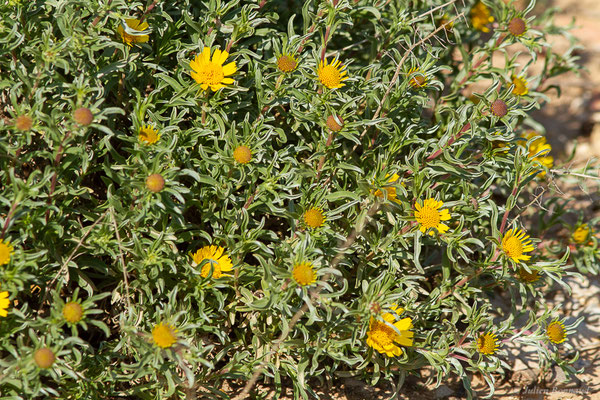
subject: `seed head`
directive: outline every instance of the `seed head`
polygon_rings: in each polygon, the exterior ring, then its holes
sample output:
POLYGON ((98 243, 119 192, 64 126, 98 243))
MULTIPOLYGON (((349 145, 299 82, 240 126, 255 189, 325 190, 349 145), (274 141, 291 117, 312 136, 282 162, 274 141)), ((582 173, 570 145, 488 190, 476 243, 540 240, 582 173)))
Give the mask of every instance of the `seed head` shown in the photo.
POLYGON ((329 129, 334 132, 338 132, 342 129, 344 125, 344 121, 341 116, 337 115, 336 116, 332 115, 330 115, 327 119, 326 124, 329 129))
POLYGON ((43 347, 34 352, 34 360, 36 364, 39 368, 43 368, 45 369, 51 367, 55 361, 56 358, 54 353, 48 347, 43 347))
POLYGON ((493 115, 500 118, 504 117, 507 113, 508 109, 506 104, 503 100, 499 99, 496 99, 491 105, 491 111, 493 115))
POLYGON ((15 120, 15 126, 18 130, 23 131, 27 131, 31 129, 33 122, 32 118, 27 115, 19 115, 15 120))
POLYGON ((508 29, 511 34, 515 36, 519 36, 523 35, 526 30, 526 25, 522 18, 514 18, 509 22, 508 27, 508 29))
POLYGON ((151 192, 156 193, 160 192, 164 187, 165 185, 165 181, 163 177, 159 174, 152 174, 147 177, 146 182, 145 181, 146 186, 151 192))
POLYGON ((91 124, 93 120, 93 115, 91 111, 87 108, 83 107, 76 109, 73 114, 73 118, 78 125, 86 126, 91 124))

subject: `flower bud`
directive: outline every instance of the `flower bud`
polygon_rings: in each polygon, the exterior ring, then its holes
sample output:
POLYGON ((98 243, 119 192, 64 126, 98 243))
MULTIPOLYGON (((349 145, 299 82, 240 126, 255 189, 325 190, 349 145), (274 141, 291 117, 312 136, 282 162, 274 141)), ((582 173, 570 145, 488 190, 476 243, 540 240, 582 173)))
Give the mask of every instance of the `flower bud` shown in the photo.
POLYGON ((39 368, 50 368, 54 363, 56 358, 54 353, 48 347, 43 347, 34 352, 34 360, 36 364, 39 368))
POLYGON ((78 125, 86 126, 91 124, 93 120, 93 115, 91 111, 87 108, 83 107, 75 110, 73 114, 73 118, 78 125))
POLYGON ((32 118, 27 115, 19 115, 15 120, 15 126, 18 130, 22 131, 26 131, 30 130, 33 124, 33 122, 32 118))
POLYGON ((160 192, 164 187, 165 185, 165 181, 163 177, 159 174, 150 174, 152 175, 148 176, 145 182, 146 186, 151 192, 156 193, 160 192))
POLYGON ((329 129, 334 132, 338 132, 342 129, 344 125, 344 121, 341 116, 337 115, 336 116, 332 115, 330 115, 327 119, 326 124, 329 129))
POLYGON ((502 100, 500 99, 496 99, 491 105, 491 113, 495 116, 500 118, 504 117, 507 113, 508 109, 506 103, 502 100))

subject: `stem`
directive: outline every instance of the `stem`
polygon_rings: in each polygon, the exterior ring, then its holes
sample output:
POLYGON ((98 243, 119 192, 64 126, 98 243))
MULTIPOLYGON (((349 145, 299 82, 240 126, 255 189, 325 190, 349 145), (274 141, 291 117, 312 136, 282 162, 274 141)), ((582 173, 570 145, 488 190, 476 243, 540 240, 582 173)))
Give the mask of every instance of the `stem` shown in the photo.
POLYGON ((158 0, 154 0, 152 4, 147 8, 140 18, 140 22, 141 24, 144 20, 147 14, 150 13, 157 4, 158 2, 158 0))

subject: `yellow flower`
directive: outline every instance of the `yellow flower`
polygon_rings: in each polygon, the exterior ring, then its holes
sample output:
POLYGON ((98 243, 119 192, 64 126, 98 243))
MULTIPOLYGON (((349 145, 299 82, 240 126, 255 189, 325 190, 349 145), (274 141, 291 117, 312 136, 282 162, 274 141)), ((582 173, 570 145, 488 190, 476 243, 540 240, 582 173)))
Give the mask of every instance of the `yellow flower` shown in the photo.
POLYGON ((323 225, 325 220, 325 217, 321 208, 313 207, 305 212, 303 217, 306 224, 307 225, 312 228, 317 228, 323 225))
POLYGON ((425 87, 427 84, 428 80, 426 75, 423 71, 416 67, 412 67, 408 73, 409 81, 409 85, 412 87, 416 89, 425 87))
MULTIPOLYGON (((586 242, 590 234, 591 230, 588 225, 589 224, 581 224, 575 231, 572 235, 572 239, 577 243, 582 244, 586 242)), ((1 256, 0 259, 0 264, 2 263, 1 260, 1 256)))
MULTIPOLYGON (((440 221, 447 221, 451 218, 448 209, 439 210, 443 205, 443 201, 438 201, 433 198, 429 198, 424 201, 422 205, 418 203, 415 204, 416 209, 414 213, 417 221, 420 225, 420 230, 424 233, 431 228, 435 228, 440 233, 445 233, 450 228, 445 224, 440 221)), ((429 231, 429 235, 434 235, 434 230, 429 231)))
POLYGON ((308 262, 302 262, 304 263, 296 264, 293 269, 292 274, 294 279, 299 285, 306 286, 313 284, 316 280, 317 275, 312 264, 308 262))
POLYGON ((209 86, 214 92, 228 84, 234 84, 234 79, 226 77, 235 73, 237 69, 235 61, 227 64, 223 66, 223 64, 229 56, 229 52, 216 49, 214 52, 211 61, 211 49, 208 47, 204 47, 202 54, 196 56, 194 60, 190 62, 191 75, 194 80, 201 85, 202 90, 206 90, 209 86))
POLYGON ((0 316, 5 317, 8 315, 8 311, 7 311, 10 305, 10 299, 8 298, 9 294, 8 291, 3 291, 5 292, 0 292, 0 316))
POLYGON ((506 232, 502 239, 501 245, 502 249, 507 256, 515 262, 519 263, 521 261, 527 261, 532 257, 524 254, 524 253, 533 251, 534 247, 532 246, 530 238, 524 231, 513 228, 506 232))
POLYGON ((479 336, 477 340, 477 349, 479 353, 486 355, 492 355, 498 350, 499 346, 496 334, 489 332, 479 336))
POLYGON ((146 125, 141 127, 140 132, 139 130, 138 138, 142 143, 146 145, 150 145, 155 143, 159 140, 161 136, 158 132, 159 131, 150 125, 146 125))
POLYGON ((213 271, 211 278, 219 278, 222 276, 230 276, 227 274, 222 273, 231 271, 233 266, 230 257, 224 252, 225 248, 212 245, 213 246, 205 246, 192 255, 193 260, 196 264, 200 265, 203 261, 208 260, 201 270, 201 276, 205 278, 208 277, 212 266, 213 271))
POLYGON ((79 322, 82 318, 83 314, 83 309, 80 304, 74 301, 72 301, 65 304, 62 311, 63 316, 65 320, 71 323, 75 323, 79 322))
MULTIPOLYGON (((397 201, 397 194, 396 187, 392 186, 382 188, 386 191, 387 195, 387 199, 393 201, 397 201)), ((388 178, 389 176, 388 182, 389 184, 393 184, 398 181, 400 177, 398 174, 394 173, 391 178, 389 174, 385 176, 388 178)), ((383 198, 383 192, 379 189, 375 191, 374 195, 378 197, 383 198)), ((404 186, 403 182, 400 183, 404 186)))
POLYGON ((565 341, 567 336, 566 329, 563 323, 558 321, 553 321, 547 326, 546 331, 547 336, 550 341, 556 344, 561 343, 565 341))
POLYGON ((521 281, 528 283, 533 283, 537 282, 540 278, 539 271, 535 270, 531 270, 531 272, 528 272, 525 268, 521 267, 518 272, 519 277, 521 281))
MULTIPOLYGON (((149 35, 132 35, 126 32, 122 25, 118 26, 117 31, 120 35, 124 43, 131 47, 133 43, 146 43, 149 39, 149 35)), ((148 22, 141 22, 137 19, 126 19, 125 22, 128 27, 133 30, 141 32, 149 28, 148 22)))
POLYGON ((177 340, 177 330, 170 324, 161 322, 154 327, 152 331, 152 337, 154 342, 158 347, 163 348, 168 348, 175 344, 177 340))
POLYGON ((321 83, 325 86, 330 89, 340 88, 346 85, 341 82, 349 78, 346 76, 345 66, 343 66, 339 60, 335 60, 330 64, 328 66, 328 61, 326 57, 324 61, 319 62, 318 73, 319 79, 321 83))
POLYGON ((290 72, 296 69, 298 64, 296 59, 291 55, 286 53, 280 55, 277 60, 277 66, 280 71, 285 73, 290 72))
POLYGON ((512 82, 514 86, 512 93, 516 95, 521 96, 528 94, 528 92, 527 81, 523 78, 513 75, 511 76, 512 82))
POLYGON ((371 317, 366 341, 367 345, 381 353, 391 357, 402 355, 403 351, 399 346, 409 347, 413 345, 413 339, 414 333, 409 330, 413 327, 412 318, 406 318, 396 321, 396 316, 399 316, 404 310, 394 305, 390 308, 394 311, 394 314, 390 313, 383 313, 382 318, 385 322, 375 319, 377 318, 371 317))
POLYGON ((494 21, 494 17, 491 14, 489 8, 480 1, 471 9, 470 18, 471 16, 471 22, 474 28, 483 32, 489 32, 490 30, 486 25, 494 21))
MULTIPOLYGON (((553 157, 548 155, 552 149, 550 144, 547 143, 545 137, 542 136, 530 143, 528 156, 534 161, 538 163, 543 167, 548 169, 553 167, 553 157)), ((525 138, 528 140, 539 135, 535 132, 530 132, 525 135, 525 138)), ((546 174, 545 170, 541 172, 540 171, 539 175, 542 179, 546 174)))
POLYGON ((9 263, 10 262, 11 256, 14 252, 14 247, 7 241, 2 240, 4 239, 0 239, 0 265, 4 265, 9 263))
POLYGON ((241 164, 246 164, 250 162, 252 157, 252 153, 250 149, 246 146, 240 145, 242 146, 239 146, 234 149, 233 156, 235 160, 236 161, 241 164))

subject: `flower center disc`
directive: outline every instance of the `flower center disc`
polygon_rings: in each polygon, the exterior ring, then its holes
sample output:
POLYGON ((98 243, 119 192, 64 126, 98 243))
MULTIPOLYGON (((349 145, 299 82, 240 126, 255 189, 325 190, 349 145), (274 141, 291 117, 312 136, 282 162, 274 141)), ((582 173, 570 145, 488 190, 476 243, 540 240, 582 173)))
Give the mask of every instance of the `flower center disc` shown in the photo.
POLYGON ((513 236, 512 236, 506 240, 503 246, 503 248, 506 254, 510 257, 518 257, 522 255, 523 253, 523 249, 521 241, 517 238, 513 236))
POLYGON ((199 73, 202 79, 202 81, 210 85, 218 85, 222 81, 224 77, 223 70, 222 66, 212 62, 210 62, 204 66, 204 67, 199 73))
POLYGON ((423 207, 420 213, 420 222, 426 229, 433 228, 438 226, 440 222, 440 216, 439 212, 435 209, 427 207, 423 207))
POLYGON ((340 74, 338 70, 334 67, 330 65, 323 67, 321 74, 321 80, 324 85, 328 87, 338 86, 340 83, 340 74))

